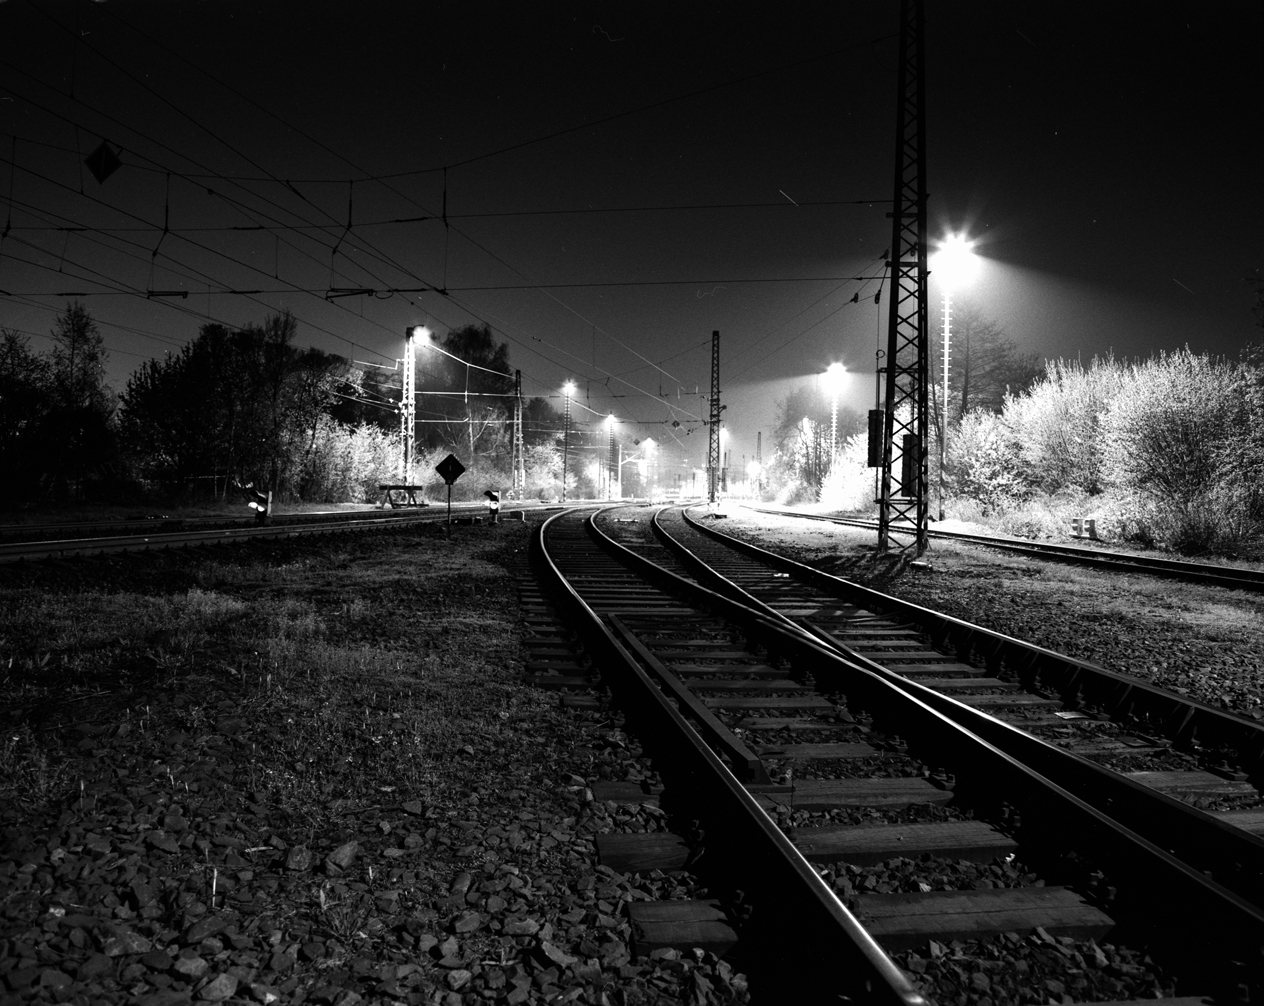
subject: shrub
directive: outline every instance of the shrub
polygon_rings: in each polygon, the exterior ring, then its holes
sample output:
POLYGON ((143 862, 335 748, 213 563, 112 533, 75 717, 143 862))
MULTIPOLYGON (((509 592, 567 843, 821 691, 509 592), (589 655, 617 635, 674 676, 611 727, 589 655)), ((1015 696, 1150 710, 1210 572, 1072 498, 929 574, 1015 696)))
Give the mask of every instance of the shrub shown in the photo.
POLYGON ((1027 485, 1050 494, 1072 489, 1095 495, 1103 488, 1102 466, 1103 443, 1101 419, 1127 379, 1125 368, 1111 356, 1095 358, 1086 369, 1079 361, 1057 360, 1047 363, 1046 374, 1026 394, 1006 397, 1002 414, 1017 443, 1023 478, 1027 485))
POLYGON ((1016 443, 1003 418, 987 411, 979 410, 965 414, 949 441, 945 469, 946 488, 955 496, 971 498, 979 503, 983 516, 1013 509, 1027 494, 1027 488, 1021 477, 1016 443))
POLYGON ((847 438, 825 477, 819 495, 820 502, 835 510, 844 511, 871 510, 874 504, 874 469, 867 467, 868 440, 867 433, 847 438))
POLYGON ((380 484, 395 483, 399 477, 400 444, 398 435, 386 433, 377 427, 366 424, 348 426, 322 415, 316 426, 309 450, 305 454, 299 467, 300 496, 308 502, 369 502, 378 499, 380 484))
POLYGON ((1129 368, 1127 379, 1103 417, 1106 475, 1140 534, 1152 536, 1184 554, 1250 550, 1261 529, 1257 487, 1244 477, 1239 460, 1252 423, 1251 411, 1239 388, 1240 369, 1223 359, 1191 354, 1188 349, 1160 356, 1129 368))

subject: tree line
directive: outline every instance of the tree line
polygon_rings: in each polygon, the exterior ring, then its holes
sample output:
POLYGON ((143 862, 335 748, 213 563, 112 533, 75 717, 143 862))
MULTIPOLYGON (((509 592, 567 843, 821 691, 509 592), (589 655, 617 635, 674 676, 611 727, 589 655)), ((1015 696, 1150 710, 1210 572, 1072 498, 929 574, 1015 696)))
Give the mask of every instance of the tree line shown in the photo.
MULTIPOLYGON (((380 483, 441 484, 432 464, 452 451, 469 469, 459 484, 463 496, 509 486, 514 384, 506 344, 497 342, 486 326, 466 325, 417 350, 417 459, 412 473, 401 472, 401 371, 355 364, 344 357, 296 345, 297 321, 287 310, 239 328, 210 323, 179 351, 143 363, 116 394, 105 381, 107 351, 97 326, 82 303, 71 302, 55 321, 52 352, 36 353, 25 335, 0 328, 0 464, 9 476, 8 504, 226 499, 246 484, 271 490, 276 499, 315 502, 360 502, 376 499, 380 483)), ((561 492, 561 415, 541 397, 523 401, 523 426, 528 493, 555 497, 561 492)), ((576 470, 568 476, 569 494, 584 490, 585 471, 576 470)), ((586 435, 572 426, 572 448, 586 435)))

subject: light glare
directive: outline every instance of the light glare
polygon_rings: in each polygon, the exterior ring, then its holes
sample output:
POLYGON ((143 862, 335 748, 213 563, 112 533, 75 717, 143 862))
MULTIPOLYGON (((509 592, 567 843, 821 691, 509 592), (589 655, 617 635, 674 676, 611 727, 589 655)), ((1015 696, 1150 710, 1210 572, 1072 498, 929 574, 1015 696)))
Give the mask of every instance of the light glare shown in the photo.
POLYGON ((941 244, 939 249, 932 258, 931 267, 938 280, 948 289, 955 289, 965 285, 972 281, 977 273, 980 265, 980 259, 973 251, 973 242, 968 241, 963 235, 954 234, 948 236, 941 244))

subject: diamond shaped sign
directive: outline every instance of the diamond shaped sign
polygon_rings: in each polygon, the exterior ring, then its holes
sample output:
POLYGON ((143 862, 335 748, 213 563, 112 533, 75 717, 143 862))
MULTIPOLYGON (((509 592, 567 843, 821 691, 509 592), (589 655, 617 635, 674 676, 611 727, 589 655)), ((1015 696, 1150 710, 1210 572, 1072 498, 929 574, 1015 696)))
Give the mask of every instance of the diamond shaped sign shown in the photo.
POLYGON ((466 470, 462 463, 453 455, 449 453, 435 468, 436 472, 442 477, 447 485, 452 485, 466 470))
POLYGON ((117 153, 109 146, 108 142, 104 141, 85 159, 84 162, 98 182, 102 183, 121 166, 121 161, 117 153))

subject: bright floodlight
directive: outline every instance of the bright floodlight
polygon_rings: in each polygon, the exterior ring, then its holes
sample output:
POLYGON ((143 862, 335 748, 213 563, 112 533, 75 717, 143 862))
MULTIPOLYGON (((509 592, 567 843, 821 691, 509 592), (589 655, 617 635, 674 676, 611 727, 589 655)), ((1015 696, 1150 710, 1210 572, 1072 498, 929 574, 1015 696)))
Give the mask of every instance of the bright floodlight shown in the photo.
POLYGON ((833 391, 837 391, 841 384, 846 374, 846 368, 840 363, 835 362, 830 365, 825 372, 824 376, 827 386, 833 391))
POLYGON ((976 276, 981 260, 973 253, 973 243, 961 235, 949 235, 941 244, 931 263, 932 269, 941 283, 948 289, 956 289, 969 283, 976 276))
POLYGON ((573 396, 576 390, 576 384, 572 381, 567 381, 564 385, 562 390, 567 397, 573 396))
POLYGON ((411 331, 412 337, 423 340, 428 338, 431 334, 430 330, 424 326, 416 326, 411 331))

